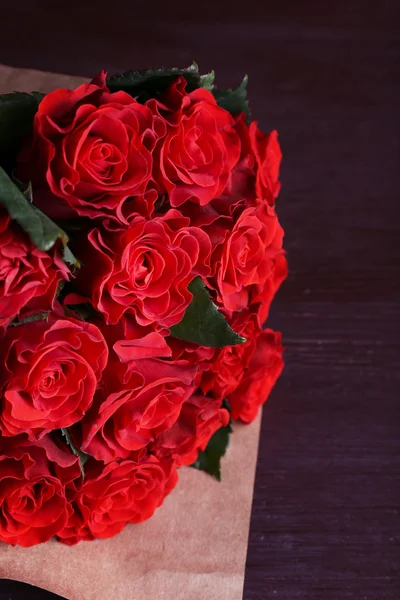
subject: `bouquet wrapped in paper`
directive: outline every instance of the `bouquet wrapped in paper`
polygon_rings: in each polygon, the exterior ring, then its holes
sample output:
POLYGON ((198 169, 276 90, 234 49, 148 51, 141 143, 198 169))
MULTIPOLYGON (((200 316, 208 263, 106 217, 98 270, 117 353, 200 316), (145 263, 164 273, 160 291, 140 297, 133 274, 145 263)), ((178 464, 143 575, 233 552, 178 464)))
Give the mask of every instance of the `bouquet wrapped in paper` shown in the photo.
POLYGON ((56 539, 66 544, 114 536, 128 524, 149 519, 177 484, 180 467, 191 466, 220 478, 220 464, 237 421, 252 422, 283 368, 281 334, 264 328, 271 302, 287 272, 282 229, 275 210, 281 154, 275 130, 265 136, 249 118, 245 79, 237 89, 222 90, 215 86, 213 72, 200 77, 196 64, 187 69, 130 72, 108 78, 105 72, 73 89, 59 88, 49 93, 11 93, 0 97, 0 541, 26 547, 56 539))

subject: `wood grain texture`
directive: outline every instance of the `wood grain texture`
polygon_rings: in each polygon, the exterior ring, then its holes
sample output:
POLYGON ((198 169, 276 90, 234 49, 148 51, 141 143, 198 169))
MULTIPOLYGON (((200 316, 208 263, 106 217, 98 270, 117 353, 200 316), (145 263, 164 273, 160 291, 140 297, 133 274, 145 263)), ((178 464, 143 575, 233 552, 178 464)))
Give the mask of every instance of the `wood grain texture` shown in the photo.
POLYGON ((231 2, 151 4, 151 10, 127 1, 113 3, 113 11, 80 5, 79 16, 73 5, 43 0, 20 0, 17 7, 2 8, 1 62, 15 65, 91 76, 101 67, 115 70, 152 65, 185 65, 194 58, 204 71, 214 67, 222 84, 234 84, 246 71, 250 78, 249 91, 254 115, 263 129, 278 128, 283 149, 282 188, 278 209, 285 231, 291 274, 273 305, 270 325, 283 331, 287 366, 264 410, 246 573, 244 600, 307 598, 311 600, 397 600, 400 596, 399 569, 399 391, 400 256, 399 233, 399 70, 400 48, 394 0, 383 0, 377 4, 352 0, 328 4, 317 2, 246 2, 245 14, 231 2))

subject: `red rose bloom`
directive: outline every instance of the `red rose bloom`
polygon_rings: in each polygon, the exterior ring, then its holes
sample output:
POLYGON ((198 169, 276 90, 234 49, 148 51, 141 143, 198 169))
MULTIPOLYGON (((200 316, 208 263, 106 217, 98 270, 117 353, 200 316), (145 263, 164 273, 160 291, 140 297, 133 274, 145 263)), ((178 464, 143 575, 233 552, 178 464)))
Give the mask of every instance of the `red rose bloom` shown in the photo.
POLYGON ((84 294, 89 297, 94 308, 102 313, 107 323, 116 324, 125 312, 133 312, 140 326, 155 323, 161 326, 168 327, 179 322, 192 298, 187 286, 196 275, 207 276, 209 272, 209 260, 211 244, 207 234, 198 228, 188 226, 189 220, 183 217, 175 210, 171 210, 163 217, 156 217, 149 221, 141 217, 135 219, 127 230, 110 232, 97 229, 91 231, 79 254, 87 268, 83 267, 77 277, 77 285, 84 294))
POLYGON ((242 212, 230 234, 226 238, 219 264, 216 269, 216 278, 218 294, 223 305, 228 311, 237 311, 245 308, 254 302, 260 302, 259 296, 274 276, 277 256, 283 253, 282 249, 283 231, 279 223, 274 208, 261 204, 256 207, 249 207, 242 212))
POLYGON ((48 189, 60 199, 58 211, 56 198, 48 199, 44 211, 51 216, 64 215, 63 202, 81 216, 98 217, 109 217, 125 223, 131 214, 150 214, 158 194, 151 183, 153 163, 152 152, 159 135, 165 134, 165 123, 158 117, 153 115, 149 108, 140 104, 128 94, 122 91, 111 94, 106 86, 106 74, 102 71, 99 76, 89 84, 83 84, 74 90, 58 89, 46 95, 40 104, 34 120, 32 145, 20 154, 18 174, 20 179, 33 181, 34 201, 42 196, 41 191, 48 189))
POLYGON ((65 317, 59 318, 52 313, 47 321, 31 322, 18 327, 9 328, 2 342, 2 360, 0 376, 0 392, 2 399, 2 407, 0 415, 0 430, 3 436, 12 436, 26 431, 33 440, 37 436, 43 436, 46 432, 68 426, 80 420, 92 403, 95 391, 107 361, 107 347, 104 339, 98 328, 92 324, 65 317))
POLYGON ((176 484, 177 480, 177 473, 170 461, 159 460, 152 455, 139 464, 128 460, 118 463, 114 462, 104 466, 98 463, 92 463, 92 467, 87 470, 85 477, 77 491, 73 504, 75 511, 65 528, 57 534, 60 540, 69 545, 74 544, 81 540, 92 540, 96 538, 108 538, 120 532, 127 523, 138 523, 151 517, 156 509, 162 504, 163 500, 176 484))
POLYGON ((198 368, 194 383, 198 387, 201 381, 202 373, 210 368, 214 359, 215 355, 218 350, 215 348, 202 346, 169 336, 168 339, 168 344, 172 352, 172 361, 183 361, 189 366, 198 368))
POLYGON ((256 180, 257 162, 252 147, 250 136, 245 114, 242 113, 235 118, 235 130, 240 139, 241 151, 239 159, 226 188, 223 193, 226 202, 233 208, 238 202, 242 203, 246 206, 254 206, 262 200, 262 196, 257 197, 256 188, 256 180))
POLYGON ((54 536, 66 525, 71 510, 64 487, 80 476, 79 460, 71 453, 60 448, 47 436, 38 442, 32 443, 22 436, 13 439, 0 437, 0 540, 6 543, 26 547, 45 542, 54 536))
POLYGON ((230 419, 229 412, 221 406, 221 401, 195 394, 183 404, 179 418, 173 426, 158 437, 156 441, 151 447, 151 451, 159 457, 168 457, 173 458, 177 466, 189 465, 196 461, 199 452, 204 450, 213 434, 222 427, 227 425, 230 419))
POLYGON ((203 373, 200 386, 204 394, 210 394, 221 401, 235 390, 240 383, 247 367, 256 347, 257 339, 261 332, 259 321, 257 314, 244 310, 231 317, 228 321, 232 329, 247 340, 245 343, 231 346, 227 346, 219 350, 212 364, 210 369, 203 373))
POLYGON ((192 367, 185 361, 168 361, 171 352, 162 336, 154 332, 148 335, 143 340, 122 340, 114 344, 114 354, 106 370, 102 387, 98 390, 93 407, 82 423, 82 449, 99 460, 108 462, 121 458, 131 457, 133 452, 145 447, 164 431, 171 427, 179 417, 182 405, 191 395, 194 390, 193 382, 197 371, 196 367, 192 367))
POLYGON ((248 126, 243 112, 235 120, 235 130, 240 140, 241 149, 240 156, 221 198, 212 203, 220 208, 225 203, 232 210, 239 202, 247 206, 253 206, 261 202, 265 202, 270 205, 274 205, 275 199, 279 194, 280 184, 278 180, 280 163, 282 156, 277 137, 277 132, 273 131, 266 136, 257 128, 257 123, 253 122, 248 126))
POLYGON ((149 101, 148 105, 152 107, 153 111, 169 121, 166 137, 160 143, 157 148, 159 159, 159 176, 160 182, 168 192, 170 204, 176 208, 188 200, 204 205, 221 194, 240 155, 240 140, 234 129, 234 120, 228 111, 218 106, 211 92, 201 88, 189 93, 185 92, 186 82, 183 78, 178 78, 176 82, 170 86, 162 102, 149 101))
POLYGON ((251 143, 251 147, 255 157, 257 166, 256 173, 256 191, 258 198, 262 199, 273 205, 276 197, 278 196, 280 188, 280 184, 278 180, 279 175, 279 171, 282 155, 279 144, 277 131, 271 131, 268 135, 264 135, 257 127, 257 122, 252 122, 249 128, 249 132, 251 143))
POLYGON ((267 399, 276 381, 280 375, 284 365, 282 355, 283 349, 281 343, 281 334, 268 329, 261 333, 257 340, 256 348, 249 363, 246 368, 239 385, 227 398, 232 410, 232 418, 241 420, 248 424, 256 418, 259 408, 267 399))
POLYGON ((56 251, 49 254, 36 248, 15 222, 11 221, 6 212, 0 209, 0 326, 6 325, 16 317, 23 307, 25 314, 50 310, 53 305, 58 284, 63 279, 67 280, 71 272, 56 251))
POLYGON ((282 283, 286 278, 288 274, 288 267, 286 258, 283 252, 277 254, 275 258, 273 270, 270 277, 268 277, 263 286, 262 284, 253 289, 252 303, 258 305, 258 316, 260 324, 264 324, 268 316, 270 305, 277 291, 282 283))

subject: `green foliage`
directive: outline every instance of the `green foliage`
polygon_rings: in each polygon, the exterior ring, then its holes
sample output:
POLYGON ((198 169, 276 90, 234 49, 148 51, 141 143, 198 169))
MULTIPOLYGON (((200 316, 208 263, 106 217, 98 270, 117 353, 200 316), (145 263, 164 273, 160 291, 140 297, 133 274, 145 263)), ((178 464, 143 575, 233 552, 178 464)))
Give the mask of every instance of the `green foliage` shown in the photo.
POLYGON ((189 284, 188 289, 193 295, 192 301, 186 310, 183 318, 180 322, 170 328, 170 332, 173 337, 204 346, 220 348, 243 343, 247 340, 234 332, 227 323, 223 315, 219 312, 217 307, 213 302, 205 286, 200 277, 197 277, 189 284))
POLYGON ((215 73, 213 69, 210 73, 203 75, 200 76, 200 86, 210 91, 212 91, 214 86, 215 77, 215 73))
POLYGON ((175 68, 169 69, 160 69, 134 70, 112 76, 107 79, 107 85, 112 93, 121 89, 134 97, 138 97, 138 101, 144 101, 152 97, 156 97, 166 90, 173 81, 179 76, 184 76, 188 83, 187 90, 191 91, 201 86, 199 73, 197 64, 193 63, 190 67, 182 69, 175 68))
POLYGON ((64 437, 67 444, 75 456, 79 457, 80 466, 82 477, 86 476, 85 475, 84 466, 90 456, 77 448, 74 443, 69 432, 66 428, 61 428, 61 433, 64 437))
POLYGON ((15 220, 29 236, 36 247, 44 251, 49 251, 60 238, 64 249, 63 259, 69 264, 78 267, 79 263, 70 250, 67 245, 69 239, 66 233, 48 217, 28 200, 26 196, 10 178, 0 166, 0 202, 7 210, 11 218, 15 220))
POLYGON ((249 108, 247 97, 247 88, 248 78, 246 74, 242 82, 237 88, 233 89, 221 90, 217 88, 213 89, 213 94, 219 106, 225 109, 235 116, 243 112, 248 116, 249 108))
MULTIPOLYGON (((205 471, 219 481, 221 481, 221 459, 225 454, 229 443, 230 435, 233 431, 231 424, 230 422, 227 426, 222 427, 213 434, 205 450, 199 453, 197 460, 191 465, 194 468, 205 471)), ((230 408, 226 401, 222 405, 230 411, 230 408)))
POLYGON ((30 94, 22 92, 16 92, 8 94, 0 95, 0 164, 8 168, 14 165, 16 156, 20 148, 24 138, 31 130, 34 117, 38 109, 38 105, 45 95, 37 92, 30 94))
POLYGON ((33 314, 26 317, 19 321, 14 321, 8 326, 15 327, 21 326, 28 323, 36 322, 48 319, 49 313, 47 310, 46 312, 42 312, 33 314))

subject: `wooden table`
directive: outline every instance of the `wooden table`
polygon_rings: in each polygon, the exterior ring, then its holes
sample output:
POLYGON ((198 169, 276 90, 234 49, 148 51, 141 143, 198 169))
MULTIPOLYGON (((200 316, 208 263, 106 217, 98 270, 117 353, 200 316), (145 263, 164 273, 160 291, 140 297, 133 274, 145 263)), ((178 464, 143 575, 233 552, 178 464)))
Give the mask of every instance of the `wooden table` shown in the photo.
MULTIPOLYGON (((249 92, 254 114, 263 129, 278 128, 283 149, 282 190, 278 208, 285 231, 291 275, 274 303, 270 325, 283 331, 287 367, 264 411, 246 574, 245 600, 306 598, 310 600, 397 600, 400 596, 399 567, 399 388, 400 259, 399 234, 399 40, 395 22, 395 1, 322 3, 317 1, 276 3, 249 1, 235 9, 233 2, 167 3, 98 2, 88 7, 86 3, 20 0, 2 7, 0 61, 6 64, 85 75, 95 74, 102 66, 114 71, 133 67, 187 65, 194 58, 204 71, 214 67, 222 84, 235 84, 245 71, 250 75, 249 92)), ((5 590, 5 598, 36 597, 15 589, 5 590)))

